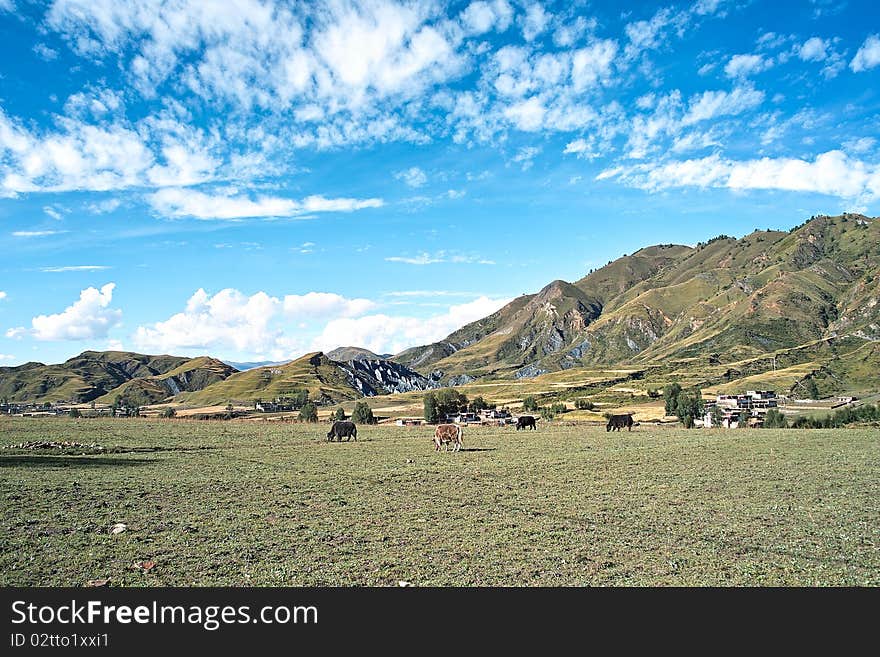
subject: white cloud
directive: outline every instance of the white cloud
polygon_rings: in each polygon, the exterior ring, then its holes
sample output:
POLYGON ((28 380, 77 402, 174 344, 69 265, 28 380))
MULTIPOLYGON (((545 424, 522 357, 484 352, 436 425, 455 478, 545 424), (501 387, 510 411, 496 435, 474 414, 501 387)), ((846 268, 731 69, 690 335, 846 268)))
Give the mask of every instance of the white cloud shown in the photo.
POLYGON ((165 216, 172 217, 192 217, 198 219, 233 219, 267 217, 292 217, 321 212, 349 212, 366 208, 376 208, 383 206, 383 201, 379 199, 326 198, 319 195, 310 196, 300 201, 285 198, 264 196, 253 199, 246 196, 229 193, 209 194, 195 190, 182 188, 166 188, 147 196, 147 200, 156 211, 165 216))
POLYGON ((543 7, 540 3, 536 2, 528 6, 525 14, 522 19, 522 31, 524 39, 528 42, 532 41, 538 36, 545 31, 550 22, 552 15, 545 11, 543 7))
POLYGON ((283 310, 287 315, 302 319, 310 319, 332 317, 355 317, 363 314, 377 306, 374 302, 364 298, 348 299, 335 293, 317 292, 310 292, 304 295, 286 295, 283 300, 283 310))
POLYGON ((31 238, 34 237, 42 237, 65 233, 68 231, 50 230, 39 230, 35 231, 13 231, 10 235, 17 237, 31 238))
POLYGON ((587 47, 575 51, 572 60, 572 80, 574 91, 580 91, 589 88, 600 82, 607 81, 611 74, 612 64, 617 53, 618 46, 615 41, 608 39, 604 40, 597 40, 587 47))
POLYGON ((724 71, 728 78, 744 78, 756 73, 759 73, 773 66, 772 59, 766 59, 760 55, 750 54, 739 54, 731 57, 725 66, 724 71))
POLYGON ((21 340, 24 336, 28 334, 28 330, 23 327, 17 327, 13 328, 9 328, 5 333, 5 337, 11 339, 21 340))
POLYGON ((450 307, 447 312, 427 318, 391 316, 383 314, 367 315, 363 317, 334 320, 328 323, 321 334, 311 342, 314 349, 329 350, 344 344, 357 344, 377 353, 398 353, 409 347, 427 344, 440 340, 463 326, 493 313, 508 303, 511 299, 496 299, 482 296, 471 302, 450 307))
POLYGON ((42 43, 39 43, 33 46, 33 52, 37 54, 40 58, 46 61, 51 61, 55 60, 58 56, 58 52, 42 43))
POLYGON ((793 158, 767 158, 739 161, 725 159, 715 155, 699 159, 647 164, 605 170, 596 177, 600 180, 616 178, 631 185, 651 191, 656 191, 674 187, 720 187, 735 190, 778 190, 821 193, 849 200, 863 201, 880 197, 880 167, 850 157, 837 150, 820 154, 812 161, 793 158))
POLYGON ((0 291, 0 301, 5 300, 7 297, 8 296, 6 292, 4 291, 0 291))
POLYGON ((480 35, 495 29, 502 33, 508 28, 512 20, 513 14, 513 8, 504 0, 497 0, 490 2, 479 0, 471 3, 461 14, 460 18, 463 26, 470 35, 480 35))
POLYGON ((14 197, 22 193, 78 191, 109 191, 141 186, 192 185, 213 179, 220 163, 208 153, 212 146, 202 132, 169 119, 148 119, 135 126, 120 122, 97 125, 78 118, 56 116, 57 130, 33 131, 8 115, 0 107, 0 197, 14 197))
POLYGON ((62 216, 60 212, 54 208, 50 206, 45 206, 43 209, 44 213, 50 217, 56 220, 61 220, 62 216))
POLYGON ((484 296, 479 294, 470 292, 463 292, 443 290, 404 290, 400 291, 393 291, 384 293, 384 296, 409 298, 412 297, 475 297, 484 296))
POLYGON ((112 212, 122 205, 120 199, 111 198, 103 201, 88 203, 87 209, 94 214, 103 214, 112 212))
POLYGON ((540 153, 541 149, 538 147, 528 146, 530 147, 523 147, 519 149, 512 159, 513 162, 520 163, 523 171, 529 170, 533 165, 534 158, 540 153))
POLYGON ((46 273, 59 273, 70 272, 93 271, 100 271, 110 269, 110 266, 96 265, 78 265, 76 266, 69 266, 47 267, 41 268, 40 271, 46 273))
POLYGON ((154 352, 178 352, 232 350, 240 354, 264 355, 278 360, 291 357, 303 351, 307 346, 299 336, 303 327, 314 321, 323 322, 340 318, 357 317, 375 308, 376 304, 368 299, 349 299, 337 294, 321 292, 312 292, 302 295, 288 295, 280 299, 261 291, 249 296, 233 288, 228 288, 211 295, 203 289, 196 291, 188 301, 183 311, 157 323, 138 327, 131 339, 139 349, 154 352), (298 330, 291 334, 286 331, 293 324, 298 330))
POLYGON ((147 326, 139 326, 132 338, 136 346, 149 352, 166 353, 190 349, 233 348, 240 352, 265 354, 276 347, 282 331, 269 326, 282 304, 279 300, 260 291, 248 297, 235 289, 227 288, 211 296, 203 288, 196 291, 188 301, 183 312, 175 314, 167 320, 147 326))
POLYGON ((99 290, 92 287, 87 288, 81 292, 79 299, 61 313, 52 315, 41 315, 33 318, 31 335, 38 340, 80 340, 102 338, 106 337, 109 330, 120 324, 123 311, 110 308, 115 283, 108 283, 99 290))
POLYGON ((539 97, 534 96, 526 100, 507 107, 504 111, 505 117, 510 120, 513 125, 519 129, 525 131, 537 131, 542 127, 546 111, 539 97))
POLYGON ((729 92, 723 91, 707 91, 690 99, 688 111, 682 120, 682 124, 686 126, 725 115, 735 115, 756 107, 762 103, 765 97, 764 93, 748 86, 738 86, 729 92))
POLYGON ((862 138, 852 139, 843 143, 845 150, 850 153, 861 154, 871 151, 877 145, 877 139, 870 137, 860 137, 862 138))
POLYGON ((643 20, 630 23, 625 26, 625 32, 630 42, 625 51, 627 58, 635 58, 642 50, 654 49, 660 46, 665 28, 676 22, 680 21, 684 17, 678 17, 668 8, 658 10, 650 20, 643 20))
POLYGON ((17 358, 13 355, 9 354, 0 354, 0 361, 13 361, 17 358))
POLYGON ((875 34, 868 37, 859 49, 850 63, 850 67, 853 72, 860 72, 865 71, 880 65, 880 35, 875 34))
POLYGON ((721 6, 725 4, 725 0, 699 0, 693 4, 692 11, 698 15, 711 15, 716 13, 721 6))
POLYGON ((424 171, 418 167, 414 167, 401 171, 394 174, 395 179, 400 180, 410 187, 417 188, 424 186, 427 182, 427 177, 424 171))
POLYGON ((803 61, 822 62, 828 57, 828 50, 830 46, 830 42, 818 37, 812 37, 802 44, 797 51, 798 57, 803 61))
POLYGON ((415 256, 394 256, 385 258, 386 261, 420 266, 441 263, 466 264, 475 264, 492 265, 496 264, 494 261, 483 258, 479 256, 456 253, 452 253, 442 250, 432 254, 423 252, 415 256))

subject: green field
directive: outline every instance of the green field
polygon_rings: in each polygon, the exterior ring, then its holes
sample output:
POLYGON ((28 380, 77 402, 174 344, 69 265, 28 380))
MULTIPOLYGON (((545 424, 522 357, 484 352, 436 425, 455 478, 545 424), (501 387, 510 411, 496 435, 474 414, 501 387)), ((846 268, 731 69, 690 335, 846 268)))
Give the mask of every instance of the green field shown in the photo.
POLYGON ((74 441, 105 446, 105 453, 81 455, 82 449, 0 450, 0 497, 2 504, 0 575, 1 585, 82 585, 89 580, 109 578, 111 586, 205 585, 396 585, 402 580, 417 586, 474 585, 880 585, 880 452, 876 428, 802 431, 782 430, 689 431, 641 426, 630 433, 608 434, 598 427, 546 426, 534 433, 495 428, 467 429, 462 453, 433 453, 430 428, 361 427, 358 443, 326 443, 327 426, 237 421, 0 419, 0 442, 3 446, 36 440, 74 441), (147 573, 131 565, 149 560, 157 565, 147 573), (127 532, 110 535, 113 523, 126 523, 127 532))

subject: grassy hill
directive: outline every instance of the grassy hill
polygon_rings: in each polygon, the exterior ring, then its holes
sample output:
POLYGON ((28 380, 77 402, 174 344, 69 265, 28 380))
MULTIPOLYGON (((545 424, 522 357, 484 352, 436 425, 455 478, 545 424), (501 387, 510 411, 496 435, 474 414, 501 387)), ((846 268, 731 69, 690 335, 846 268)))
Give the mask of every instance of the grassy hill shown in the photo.
POLYGON ((353 399, 359 396, 341 370, 321 352, 315 352, 281 365, 257 368, 237 373, 198 392, 184 393, 178 396, 177 400, 190 405, 210 405, 220 403, 236 402, 250 404, 256 399, 270 400, 279 397, 288 396, 298 391, 308 390, 310 399, 353 399))
POLYGON ((314 352, 282 365, 259 368, 237 373, 197 392, 178 395, 177 401, 190 405, 211 405, 233 403, 249 405, 257 399, 270 400, 291 395, 298 391, 307 390, 310 399, 326 404, 401 391, 423 390, 434 385, 430 380, 399 364, 378 358, 358 358, 345 362, 337 362, 321 352, 314 352))
POLYGON ((196 392, 227 378, 237 372, 234 368, 218 360, 208 357, 198 357, 184 362, 176 368, 159 375, 132 379, 95 400, 98 403, 111 403, 119 398, 132 405, 143 405, 154 404, 184 392, 196 392))
POLYGON ((22 366, 0 368, 0 398, 6 398, 12 401, 64 401, 87 402, 92 401, 134 379, 157 376, 173 370, 188 362, 189 358, 163 355, 155 356, 116 351, 97 352, 86 351, 60 364, 46 365, 39 363, 28 363, 22 366))
POLYGON ((367 349, 348 346, 350 347, 340 347, 327 353, 327 357, 338 362, 343 362, 357 360, 380 360, 382 357, 367 349))
POLYGON ((0 368, 0 397, 15 402, 87 402, 110 403, 119 397, 138 405, 155 403, 184 390, 198 390, 232 374, 236 369, 210 357, 189 358, 165 355, 154 356, 129 352, 109 351, 104 352, 87 351, 60 364, 29 363, 16 367, 0 368))

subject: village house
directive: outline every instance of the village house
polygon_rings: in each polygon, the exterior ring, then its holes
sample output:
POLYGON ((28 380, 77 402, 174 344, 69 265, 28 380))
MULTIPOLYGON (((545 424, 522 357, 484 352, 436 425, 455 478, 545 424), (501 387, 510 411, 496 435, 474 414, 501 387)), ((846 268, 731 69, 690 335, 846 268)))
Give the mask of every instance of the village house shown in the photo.
POLYGON ((739 428, 744 421, 751 427, 763 426, 765 416, 768 410, 777 407, 779 399, 775 391, 750 390, 741 395, 717 395, 715 400, 706 402, 702 427, 709 428, 716 426, 727 428, 739 428))
POLYGON ((417 417, 400 417, 402 418, 397 418, 395 422, 396 426, 420 426, 426 424, 426 422, 423 418, 417 417))

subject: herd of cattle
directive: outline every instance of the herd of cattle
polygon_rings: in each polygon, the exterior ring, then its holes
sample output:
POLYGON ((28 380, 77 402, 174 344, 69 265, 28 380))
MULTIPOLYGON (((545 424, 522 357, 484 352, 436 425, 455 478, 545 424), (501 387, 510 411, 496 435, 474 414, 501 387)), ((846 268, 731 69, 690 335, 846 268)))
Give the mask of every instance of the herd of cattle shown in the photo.
MULTIPOLYGON (((461 451, 462 446, 463 430, 460 424, 442 424, 436 427, 433 442, 436 451, 440 451, 442 446, 445 452, 451 447, 453 452, 461 451)), ((335 439, 341 442, 344 437, 349 442, 353 437, 357 442, 357 427, 352 421, 335 421, 327 435, 327 439, 331 442, 335 439)), ((606 433, 615 430, 619 431, 625 426, 629 432, 633 426, 638 424, 633 421, 632 414, 624 414, 620 415, 611 415, 606 426, 606 433)), ((535 417, 526 415, 518 418, 516 426, 517 431, 526 429, 537 430, 537 422, 535 417)))

